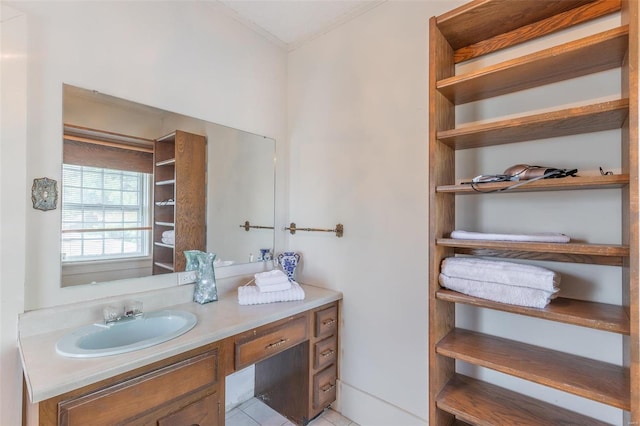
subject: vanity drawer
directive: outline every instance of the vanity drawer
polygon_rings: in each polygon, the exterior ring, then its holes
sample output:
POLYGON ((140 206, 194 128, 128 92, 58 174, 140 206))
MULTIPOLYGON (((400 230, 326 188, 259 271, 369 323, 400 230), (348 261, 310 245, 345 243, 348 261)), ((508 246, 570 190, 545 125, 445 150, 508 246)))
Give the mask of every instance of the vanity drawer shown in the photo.
POLYGON ((336 399, 336 388, 337 382, 336 366, 334 363, 333 365, 318 373, 314 376, 313 383, 313 405, 314 409, 324 408, 336 399))
POLYGON ((336 303, 334 305, 316 312, 315 315, 315 337, 319 337, 328 336, 335 333, 337 329, 338 325, 338 308, 336 303))
POLYGON ((141 414, 159 408, 169 401, 173 401, 186 395, 214 385, 219 381, 218 354, 216 350, 177 363, 86 395, 81 397, 59 402, 59 424, 63 426, 84 425, 111 425, 131 422, 141 414), (112 407, 118 407, 117 411, 112 407))
POLYGON ((335 335, 334 335, 319 342, 315 343, 314 348, 314 363, 313 367, 315 370, 319 370, 335 362, 337 355, 337 339, 335 335))
POLYGON ((307 340, 307 316, 299 316, 277 326, 263 329, 257 329, 247 336, 242 337, 237 341, 235 347, 235 365, 236 369, 240 369, 264 359, 307 340))

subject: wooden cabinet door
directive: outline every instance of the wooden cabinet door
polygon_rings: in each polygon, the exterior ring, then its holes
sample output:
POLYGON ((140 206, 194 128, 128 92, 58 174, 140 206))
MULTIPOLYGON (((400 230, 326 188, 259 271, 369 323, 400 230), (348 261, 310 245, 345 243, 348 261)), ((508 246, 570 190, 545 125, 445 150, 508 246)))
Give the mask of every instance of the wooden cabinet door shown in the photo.
POLYGON ((167 416, 162 418, 158 421, 157 426, 221 426, 220 415, 220 403, 218 393, 213 393, 167 416))
POLYGON ((109 426, 120 424, 135 423, 135 419, 152 412, 158 411, 165 405, 173 401, 177 401, 185 396, 216 385, 219 377, 218 358, 218 351, 211 351, 194 357, 89 394, 81 397, 61 402, 59 406, 59 419, 58 423, 62 426, 84 426, 88 425, 97 426, 109 426))

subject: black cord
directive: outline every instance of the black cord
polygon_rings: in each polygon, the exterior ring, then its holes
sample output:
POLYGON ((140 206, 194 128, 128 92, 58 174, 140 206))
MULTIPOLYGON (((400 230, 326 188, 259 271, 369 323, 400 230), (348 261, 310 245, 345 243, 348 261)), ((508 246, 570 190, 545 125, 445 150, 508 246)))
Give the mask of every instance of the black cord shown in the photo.
MULTIPOLYGON (((478 182, 471 181, 471 188, 475 191, 479 193, 493 193, 506 191, 511 190, 517 187, 542 179, 548 178, 559 177, 574 176, 577 171, 577 169, 572 170, 568 172, 558 169, 554 169, 542 175, 528 180, 518 181, 518 183, 511 185, 507 187, 484 191, 485 190, 480 190, 477 186, 478 182)), ((514 177, 522 173, 531 168, 537 168, 540 166, 529 166, 529 167, 520 172, 515 175, 513 175, 514 177)))

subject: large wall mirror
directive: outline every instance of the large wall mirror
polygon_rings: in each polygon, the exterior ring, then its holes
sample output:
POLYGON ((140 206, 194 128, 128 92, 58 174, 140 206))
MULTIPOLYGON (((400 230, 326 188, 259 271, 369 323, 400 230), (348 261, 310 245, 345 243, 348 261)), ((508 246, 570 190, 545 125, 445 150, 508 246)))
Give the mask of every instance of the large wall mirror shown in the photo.
POLYGON ((184 270, 184 249, 197 249, 217 253, 216 267, 261 261, 274 253, 275 142, 269 138, 65 84, 63 88, 63 106, 64 148, 62 181, 60 185, 62 217, 61 230, 61 283, 63 287, 147 276, 184 270), (167 154, 167 141, 174 143, 167 154))

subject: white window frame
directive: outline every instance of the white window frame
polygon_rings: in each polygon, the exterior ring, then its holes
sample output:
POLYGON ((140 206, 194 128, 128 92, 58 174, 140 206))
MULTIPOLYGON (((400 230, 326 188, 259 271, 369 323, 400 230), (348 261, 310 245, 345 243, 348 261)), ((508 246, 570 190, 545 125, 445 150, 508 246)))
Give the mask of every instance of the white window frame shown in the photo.
MULTIPOLYGON (((124 259, 143 258, 151 258, 151 221, 152 217, 151 202, 151 192, 152 178, 150 174, 85 166, 63 164, 62 199, 62 217, 61 260, 63 264, 68 264, 103 261, 120 261, 124 259), (69 221, 65 222, 65 213, 68 205, 63 194, 71 188, 78 190, 82 193, 89 189, 81 179, 80 185, 72 185, 69 179, 64 178, 67 169, 80 169, 81 173, 88 172, 94 173, 98 172, 102 173, 102 188, 90 188, 94 190, 105 191, 104 184, 104 176, 110 174, 135 174, 139 175, 139 197, 140 203, 134 207, 123 204, 111 204, 99 203, 87 204, 89 210, 114 211, 133 211, 140 212, 140 221, 132 226, 124 221, 124 214, 121 222, 109 223, 104 221, 106 217, 103 213, 102 222, 86 222, 82 220, 79 228, 71 226, 69 221), (127 253, 123 252, 110 254, 105 252, 105 244, 110 240, 121 240, 123 245, 125 238, 124 234, 119 238, 107 235, 116 232, 124 233, 129 232, 138 233, 140 251, 127 253), (73 235, 75 240, 79 241, 82 246, 81 250, 84 254, 86 241, 102 241, 102 253, 97 255, 85 254, 71 256, 64 251, 66 241, 73 235), (102 234, 96 239, 95 234, 102 234), (89 239, 91 235, 95 236, 89 239)), ((77 205, 82 213, 82 200, 77 205)), ((119 191, 123 193, 129 192, 121 187, 119 191)), ((104 191, 101 198, 104 202, 104 191)))

